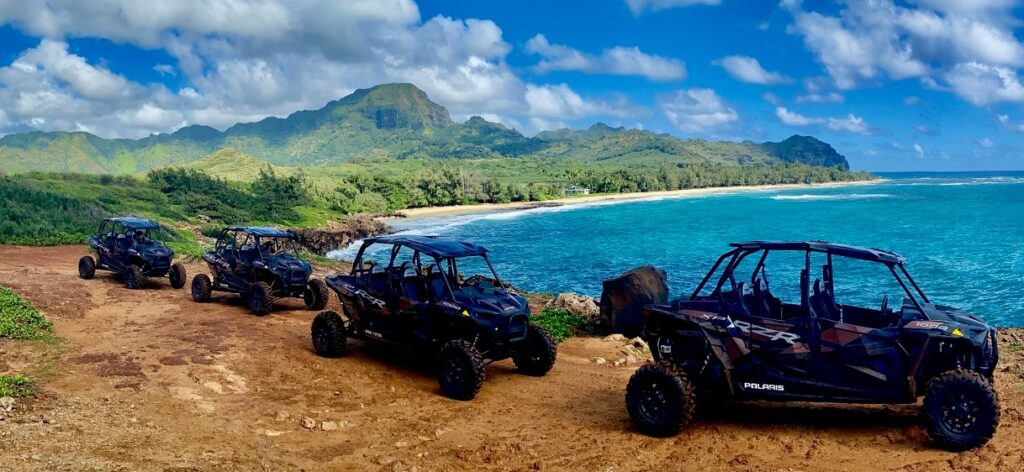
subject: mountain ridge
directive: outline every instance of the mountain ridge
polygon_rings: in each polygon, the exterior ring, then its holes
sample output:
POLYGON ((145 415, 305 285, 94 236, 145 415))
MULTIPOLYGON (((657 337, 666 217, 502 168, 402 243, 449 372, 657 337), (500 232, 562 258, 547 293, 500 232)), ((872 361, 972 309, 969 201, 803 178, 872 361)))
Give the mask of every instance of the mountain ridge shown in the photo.
POLYGON ((759 143, 685 139, 638 129, 616 128, 600 122, 582 130, 563 129, 538 133, 535 137, 526 137, 516 129, 475 116, 462 123, 453 122, 446 108, 430 100, 427 94, 412 84, 384 84, 356 91, 315 110, 299 110, 283 118, 269 117, 250 123, 238 123, 222 131, 203 125, 190 125, 166 134, 158 134, 139 139, 106 139, 87 132, 27 132, 0 137, 0 168, 9 173, 39 171, 102 174, 127 174, 196 161, 222 149, 230 149, 276 166, 313 167, 386 159, 494 159, 528 157, 578 161, 617 167, 683 164, 699 162, 734 164, 785 162, 849 169, 848 161, 829 144, 808 136, 794 135, 784 141, 759 143))

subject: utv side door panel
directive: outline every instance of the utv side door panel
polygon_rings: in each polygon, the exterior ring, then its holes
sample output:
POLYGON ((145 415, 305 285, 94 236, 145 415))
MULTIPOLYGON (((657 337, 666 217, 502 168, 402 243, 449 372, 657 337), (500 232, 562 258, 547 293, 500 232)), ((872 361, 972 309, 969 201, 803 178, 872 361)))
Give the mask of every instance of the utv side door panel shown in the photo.
POLYGON ((866 400, 878 397, 880 393, 892 392, 891 400, 904 400, 910 398, 909 384, 906 379, 907 358, 898 345, 899 333, 897 328, 876 329, 828 320, 821 320, 821 341, 820 370, 822 380, 828 383, 831 395, 841 398, 866 400))

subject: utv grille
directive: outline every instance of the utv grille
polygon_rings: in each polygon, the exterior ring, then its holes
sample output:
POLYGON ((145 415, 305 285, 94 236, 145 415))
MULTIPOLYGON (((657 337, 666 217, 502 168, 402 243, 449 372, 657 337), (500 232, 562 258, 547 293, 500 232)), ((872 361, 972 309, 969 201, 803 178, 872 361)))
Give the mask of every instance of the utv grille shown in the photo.
POLYGON ((306 272, 303 270, 293 270, 289 272, 289 283, 293 285, 301 285, 305 283, 306 279, 306 272))
POLYGON ((157 256, 152 260, 151 266, 156 269, 164 269, 170 266, 170 258, 165 256, 157 256))
POLYGON ((509 340, 517 340, 525 337, 527 332, 528 318, 523 315, 517 315, 510 318, 509 321, 508 334, 509 340))

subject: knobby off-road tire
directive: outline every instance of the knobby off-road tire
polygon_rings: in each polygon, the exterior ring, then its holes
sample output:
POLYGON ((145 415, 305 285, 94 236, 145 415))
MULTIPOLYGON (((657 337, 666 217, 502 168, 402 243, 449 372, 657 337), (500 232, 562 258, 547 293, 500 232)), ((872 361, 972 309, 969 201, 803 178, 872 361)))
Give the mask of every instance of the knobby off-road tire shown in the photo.
POLYGON ((636 427, 643 433, 654 436, 672 436, 690 424, 696 411, 696 393, 694 387, 684 372, 668 362, 647 363, 638 369, 629 380, 626 391, 626 406, 630 417, 636 427))
POLYGON ((551 336, 544 328, 531 324, 527 328, 527 338, 513 356, 513 360, 517 368, 524 374, 534 376, 543 376, 550 371, 556 360, 557 351, 555 343, 551 336))
POLYGON ((251 312, 257 316, 265 316, 271 312, 274 299, 270 285, 264 282, 255 282, 249 286, 247 300, 247 304, 251 312))
POLYGON ((325 311, 318 314, 314 319, 312 324, 311 333, 312 341, 314 349, 319 356, 326 357, 338 357, 347 353, 347 334, 344 322, 340 315, 332 311, 325 311))
POLYGON ((485 371, 482 356, 470 342, 462 340, 453 340, 445 344, 441 349, 438 358, 438 379, 442 394, 450 398, 460 400, 471 400, 478 394, 485 379, 485 371))
POLYGON ((210 278, 205 274, 198 274, 192 279, 191 292, 194 302, 203 303, 210 301, 212 290, 212 283, 210 278))
POLYGON ((926 431, 930 438, 941 448, 952 451, 962 451, 978 447, 988 442, 994 434, 1000 419, 1000 407, 997 395, 991 384, 981 375, 976 372, 965 369, 955 369, 943 373, 937 376, 928 383, 923 406, 926 431))
POLYGON ((329 295, 328 288, 325 282, 321 279, 313 278, 308 282, 304 292, 304 299, 305 305, 308 310, 321 310, 325 308, 329 300, 329 295))
POLYGON ((136 265, 129 265, 124 275, 124 283, 126 288, 134 290, 140 288, 144 282, 145 277, 141 268, 136 265))
POLYGON ((176 263, 171 266, 168 276, 169 276, 170 284, 173 288, 178 289, 182 288, 185 284, 187 280, 187 275, 185 267, 180 263, 176 263))
POLYGON ((95 260, 90 256, 87 255, 80 258, 78 265, 79 274, 80 278, 88 280, 94 278, 95 274, 96 266, 95 260))

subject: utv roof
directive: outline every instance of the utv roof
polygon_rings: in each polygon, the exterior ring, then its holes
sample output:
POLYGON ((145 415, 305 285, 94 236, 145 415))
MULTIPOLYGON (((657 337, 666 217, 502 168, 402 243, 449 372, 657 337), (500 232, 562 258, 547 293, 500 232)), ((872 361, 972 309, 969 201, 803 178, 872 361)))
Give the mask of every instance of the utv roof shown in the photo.
POLYGON ((731 243, 730 246, 742 249, 763 250, 797 250, 801 251, 808 250, 875 262, 902 264, 907 261, 905 257, 891 251, 820 241, 749 241, 731 243))
POLYGON ((374 238, 370 238, 364 241, 368 244, 377 243, 402 245, 433 257, 454 257, 481 256, 487 254, 487 249, 474 244, 461 241, 450 237, 440 236, 405 235, 392 235, 374 238))
POLYGON ((120 223, 125 227, 132 230, 151 229, 157 229, 161 226, 154 221, 145 218, 135 217, 112 217, 106 219, 107 221, 120 223))
POLYGON ((277 237, 294 238, 295 236, 291 232, 271 227, 247 226, 231 226, 225 229, 233 231, 243 231, 258 237, 277 237))

